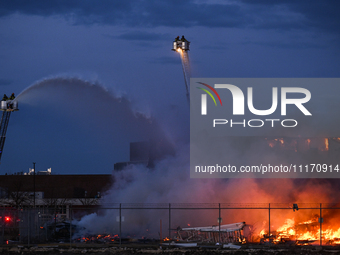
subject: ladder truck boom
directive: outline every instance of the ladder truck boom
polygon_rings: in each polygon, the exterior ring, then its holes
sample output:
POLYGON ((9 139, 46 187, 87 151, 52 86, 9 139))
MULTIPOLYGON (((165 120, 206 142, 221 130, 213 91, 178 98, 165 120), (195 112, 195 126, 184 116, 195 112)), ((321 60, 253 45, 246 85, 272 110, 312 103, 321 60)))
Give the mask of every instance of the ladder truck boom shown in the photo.
POLYGON ((15 99, 14 92, 9 99, 5 94, 1 102, 0 109, 2 111, 3 111, 0 124, 0 161, 3 152, 4 144, 5 142, 7 129, 11 113, 14 111, 18 111, 18 103, 15 99))
POLYGON ((186 88, 186 92, 187 100, 190 101, 189 93, 190 75, 191 77, 190 70, 190 64, 188 54, 189 49, 190 51, 190 43, 188 40, 187 41, 183 35, 181 39, 180 39, 178 35, 173 42, 173 46, 172 50, 180 53, 184 78, 186 88))

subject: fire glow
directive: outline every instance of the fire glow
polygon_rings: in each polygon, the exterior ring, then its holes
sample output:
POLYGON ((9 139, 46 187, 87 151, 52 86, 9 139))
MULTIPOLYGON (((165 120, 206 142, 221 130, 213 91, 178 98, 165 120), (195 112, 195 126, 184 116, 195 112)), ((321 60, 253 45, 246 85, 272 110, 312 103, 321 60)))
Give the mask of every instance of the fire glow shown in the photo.
POLYGON ((100 235, 95 235, 83 237, 77 239, 78 242, 87 243, 114 243, 118 241, 119 240, 119 236, 117 234, 113 235, 107 234, 98 234, 100 235))
MULTIPOLYGON (((298 245, 319 244, 320 240, 320 224, 317 219, 310 220, 303 222, 296 223, 295 218, 289 218, 284 221, 284 223, 275 230, 271 232, 270 237, 268 234, 268 230, 263 229, 261 230, 257 239, 260 239, 260 243, 267 242, 269 241, 275 244, 284 243, 294 243, 298 245)), ((340 226, 332 226, 325 229, 321 231, 322 243, 326 245, 335 245, 340 244, 340 226)))
POLYGON ((267 141, 269 147, 272 148, 287 150, 295 151, 296 152, 301 151, 305 151, 313 149, 317 149, 319 151, 329 151, 329 145, 330 141, 334 142, 335 144, 339 144, 340 142, 340 138, 336 137, 337 138, 291 138, 285 137, 287 138, 265 138, 267 141))

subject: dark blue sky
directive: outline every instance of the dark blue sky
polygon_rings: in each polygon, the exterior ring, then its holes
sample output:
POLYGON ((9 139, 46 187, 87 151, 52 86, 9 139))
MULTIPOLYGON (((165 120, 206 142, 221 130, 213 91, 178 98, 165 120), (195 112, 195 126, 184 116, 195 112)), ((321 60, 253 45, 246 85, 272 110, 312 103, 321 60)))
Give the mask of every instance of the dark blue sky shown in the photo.
MULTIPOLYGON (((102 84, 109 93, 129 100, 127 108, 153 116, 160 123, 162 131, 175 141, 186 139, 179 134, 187 134, 188 122, 188 106, 186 102, 184 82, 179 55, 170 50, 174 37, 184 35, 191 43, 190 58, 193 77, 339 77, 340 63, 340 31, 339 0, 310 1, 286 0, 239 0, 221 1, 217 0, 175 1, 166 0, 156 1, 65 0, 37 1, 1 0, 0 5, 0 83, 3 93, 19 93, 39 80, 54 77, 75 77, 102 84)), ((20 111, 12 115, 7 134, 7 138, 0 168, 0 173, 26 171, 37 161, 37 170, 45 170, 51 166, 54 173, 111 173, 115 162, 128 160, 128 142, 143 139, 131 134, 131 130, 123 128, 115 130, 115 123, 125 123, 129 126, 139 126, 138 122, 115 114, 114 105, 101 105, 103 94, 88 95, 86 90, 64 86, 57 89, 39 89, 19 103, 20 111)))

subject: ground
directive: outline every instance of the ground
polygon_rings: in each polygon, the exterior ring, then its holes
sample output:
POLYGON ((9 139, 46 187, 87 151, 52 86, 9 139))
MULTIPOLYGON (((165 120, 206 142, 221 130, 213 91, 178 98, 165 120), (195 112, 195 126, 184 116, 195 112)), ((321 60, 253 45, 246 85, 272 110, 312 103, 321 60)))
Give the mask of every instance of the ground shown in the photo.
POLYGON ((247 255, 275 255, 298 254, 324 255, 325 254, 340 254, 340 249, 337 247, 333 247, 305 246, 304 247, 298 246, 283 247, 277 246, 245 246, 238 250, 224 249, 216 249, 215 247, 207 248, 188 248, 190 249, 182 248, 172 248, 168 249, 163 247, 161 250, 159 246, 150 245, 146 246, 136 245, 137 246, 116 247, 100 245, 95 245, 91 246, 85 245, 79 245, 72 244, 72 248, 69 244, 54 244, 56 245, 42 246, 4 246, 0 247, 0 254, 23 254, 21 255, 30 254, 52 254, 50 255, 59 254, 66 254, 64 255, 73 254, 101 254, 105 255, 114 254, 120 255, 135 254, 167 254, 171 255, 176 254, 188 255, 201 254, 224 254, 247 255))

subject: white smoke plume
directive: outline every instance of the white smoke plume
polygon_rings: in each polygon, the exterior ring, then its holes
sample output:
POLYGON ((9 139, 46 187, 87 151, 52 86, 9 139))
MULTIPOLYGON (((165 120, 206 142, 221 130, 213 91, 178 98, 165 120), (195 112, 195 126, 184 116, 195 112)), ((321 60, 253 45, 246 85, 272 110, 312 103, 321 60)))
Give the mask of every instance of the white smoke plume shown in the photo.
MULTIPOLYGON (((162 220, 163 236, 168 236, 169 212, 167 208, 170 202, 173 208, 178 207, 197 207, 215 207, 216 209, 185 210, 179 209, 171 209, 171 229, 175 229, 179 226, 184 227, 190 226, 197 227, 216 225, 218 216, 218 203, 229 204, 233 207, 268 207, 269 203, 283 203, 287 204, 300 203, 322 203, 337 202, 333 195, 335 183, 327 180, 304 179, 300 180, 288 179, 191 179, 189 175, 189 149, 185 147, 178 150, 176 157, 169 157, 157 163, 154 169, 149 169, 143 166, 130 166, 125 169, 114 174, 115 184, 105 195, 102 201, 104 208, 118 208, 120 203, 122 203, 124 222, 122 222, 122 237, 140 237, 159 238, 160 226, 160 220, 162 220), (133 206, 161 207, 165 209, 124 209, 124 207, 135 207, 133 206)), ((86 235, 87 233, 98 234, 106 233, 119 234, 119 223, 116 219, 119 215, 119 209, 105 209, 101 215, 93 214, 83 217, 78 224, 86 230, 81 234, 86 235)), ((260 209, 237 209, 233 210, 222 210, 223 224, 243 222, 254 225, 258 232, 264 227, 268 227, 268 210, 260 209)), ((284 219, 297 217, 306 220, 316 213, 312 210, 298 214, 290 210, 272 210, 271 225, 278 226, 283 223, 284 219)))
MULTIPOLYGON (((229 203, 242 205, 246 204, 271 203, 320 203, 337 202, 333 194, 337 189, 337 181, 324 180, 262 179, 191 179, 189 171, 189 151, 188 138, 183 142, 175 138, 177 143, 175 155, 170 155, 155 163, 155 167, 151 169, 141 165, 130 165, 124 170, 115 172, 113 177, 115 181, 113 186, 102 198, 102 208, 98 212, 83 216, 77 224, 83 229, 78 235, 111 233, 109 234, 119 234, 119 224, 117 220, 119 203, 123 203, 122 215, 125 219, 122 223, 122 237, 159 237, 160 220, 162 220, 163 232, 163 237, 167 235, 169 212, 167 208, 170 203, 179 207, 190 207, 192 203, 207 203, 201 207, 214 203, 229 203), (129 203, 148 204, 165 209, 125 209, 129 203)), ((44 106, 57 107, 67 114, 69 122, 77 122, 82 129, 97 130, 104 139, 110 141, 111 146, 105 147, 111 154, 134 141, 143 141, 151 138, 161 138, 172 133, 166 125, 162 125, 165 120, 152 118, 145 114, 134 111, 132 103, 125 97, 118 97, 108 91, 100 85, 74 78, 66 78, 58 77, 39 81, 24 91, 16 98, 22 104, 31 104, 33 108, 43 103, 44 106)), ((175 228, 179 225, 184 228, 189 224, 193 226, 216 225, 219 210, 181 210, 171 209, 171 228, 175 228)), ((223 224, 245 221, 249 224, 257 224, 262 226, 268 217, 268 212, 264 210, 222 210, 223 224)), ((230 155, 244 159, 248 156, 253 159, 264 153, 256 144, 238 145, 237 149, 230 147, 230 155)), ((188 125, 182 123, 183 118, 173 113, 171 120, 167 119, 167 123, 172 122, 172 126, 184 127, 179 137, 189 136, 188 125)), ((294 212, 285 211, 281 214, 290 214, 294 212)), ((188 110, 183 106, 184 116, 188 110)), ((275 155, 266 155, 271 157, 275 162, 275 155)))

